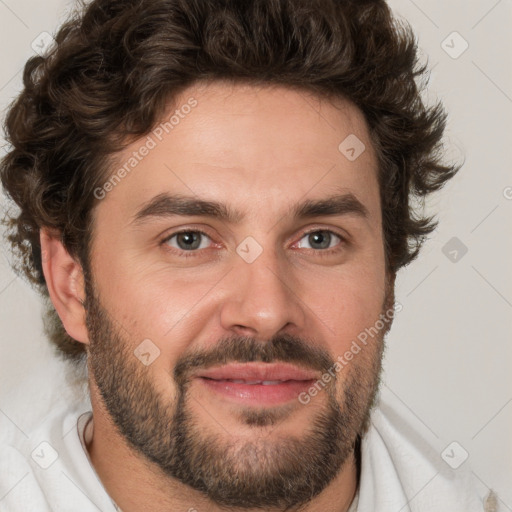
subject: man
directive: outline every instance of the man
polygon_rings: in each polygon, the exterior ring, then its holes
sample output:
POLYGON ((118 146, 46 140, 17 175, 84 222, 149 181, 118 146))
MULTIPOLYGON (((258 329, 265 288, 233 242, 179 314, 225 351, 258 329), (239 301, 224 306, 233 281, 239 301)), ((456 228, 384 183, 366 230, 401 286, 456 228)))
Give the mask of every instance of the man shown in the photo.
POLYGON ((438 156, 445 118, 442 108, 423 105, 415 80, 418 75, 414 38, 408 29, 394 22, 384 1, 298 0, 158 0, 96 0, 62 28, 49 55, 30 59, 24 74, 24 90, 8 114, 6 128, 12 148, 1 164, 2 185, 21 211, 10 220, 10 239, 27 275, 48 299, 47 333, 61 353, 87 368, 91 410, 83 414, 73 403, 51 412, 51 419, 26 441, 13 431, 3 433, 1 465, 4 474, 24 470, 29 476, 19 492, 0 486, 5 510, 240 511, 476 511, 484 508, 465 472, 450 472, 406 435, 376 403, 384 341, 395 315, 394 284, 397 271, 417 256, 423 239, 436 227, 432 219, 418 217, 409 204, 441 188, 458 170, 443 164, 438 156), (52 449, 59 456, 42 468, 36 458, 47 459, 52 449))

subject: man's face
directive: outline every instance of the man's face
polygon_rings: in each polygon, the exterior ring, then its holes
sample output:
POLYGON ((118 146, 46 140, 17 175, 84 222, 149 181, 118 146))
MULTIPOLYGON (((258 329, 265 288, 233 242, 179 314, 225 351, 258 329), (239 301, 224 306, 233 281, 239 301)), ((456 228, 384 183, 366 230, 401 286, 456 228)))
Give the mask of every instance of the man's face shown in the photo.
POLYGON ((355 351, 353 342, 393 306, 392 286, 386 280, 376 159, 362 115, 353 105, 339 101, 338 107, 307 94, 283 88, 263 88, 218 83, 191 87, 180 96, 174 108, 161 117, 165 123, 179 109, 172 123, 135 143, 121 153, 113 173, 127 164, 128 173, 112 187, 95 209, 91 260, 92 282, 86 287, 91 397, 112 420, 133 449, 153 462, 157 470, 205 493, 217 504, 235 506, 290 506, 304 502, 325 488, 352 454, 357 436, 362 433, 377 387, 384 335, 390 324, 355 351), (354 135, 367 147, 356 159, 339 144, 354 135), (185 200, 216 202, 223 207, 191 211, 185 200), (179 205, 162 199, 165 194, 182 197, 179 205), (233 213, 232 218, 217 215, 218 211, 233 213))

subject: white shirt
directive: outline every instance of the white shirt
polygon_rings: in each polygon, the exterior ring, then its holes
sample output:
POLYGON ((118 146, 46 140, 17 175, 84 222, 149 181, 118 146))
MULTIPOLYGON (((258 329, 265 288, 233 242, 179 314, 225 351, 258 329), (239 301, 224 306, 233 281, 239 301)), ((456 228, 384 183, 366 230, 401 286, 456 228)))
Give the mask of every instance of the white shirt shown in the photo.
MULTIPOLYGON (((93 424, 89 402, 75 404, 62 403, 51 410, 44 421, 27 437, 6 417, 0 414, 0 512, 116 512, 115 505, 104 489, 89 459, 85 444, 92 434, 93 424)), ((404 424, 388 406, 382 404, 372 412, 372 424, 361 444, 361 474, 359 490, 349 512, 480 512, 484 510, 482 497, 478 497, 466 465, 454 471, 443 461, 438 453, 424 445, 424 441, 404 424)))

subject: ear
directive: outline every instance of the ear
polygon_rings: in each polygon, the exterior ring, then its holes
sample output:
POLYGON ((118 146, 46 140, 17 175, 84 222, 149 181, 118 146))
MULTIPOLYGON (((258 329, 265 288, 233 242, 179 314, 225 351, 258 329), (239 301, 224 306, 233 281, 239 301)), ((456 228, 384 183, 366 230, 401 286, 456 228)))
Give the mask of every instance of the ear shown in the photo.
POLYGON ((40 231, 40 239, 43 271, 50 297, 67 333, 74 339, 88 345, 89 341, 85 318, 85 310, 82 303, 85 299, 85 292, 83 271, 81 266, 67 251, 61 241, 59 232, 52 231, 43 227, 40 231))

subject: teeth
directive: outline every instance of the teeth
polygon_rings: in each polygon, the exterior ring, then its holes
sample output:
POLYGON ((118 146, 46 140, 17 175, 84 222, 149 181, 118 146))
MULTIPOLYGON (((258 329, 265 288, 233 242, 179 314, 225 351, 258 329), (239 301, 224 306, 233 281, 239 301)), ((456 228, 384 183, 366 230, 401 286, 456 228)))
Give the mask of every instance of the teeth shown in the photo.
POLYGON ((283 381, 276 380, 256 381, 248 381, 240 379, 229 379, 231 382, 239 384, 245 384, 252 385, 256 384, 269 385, 274 385, 279 384, 283 381))

